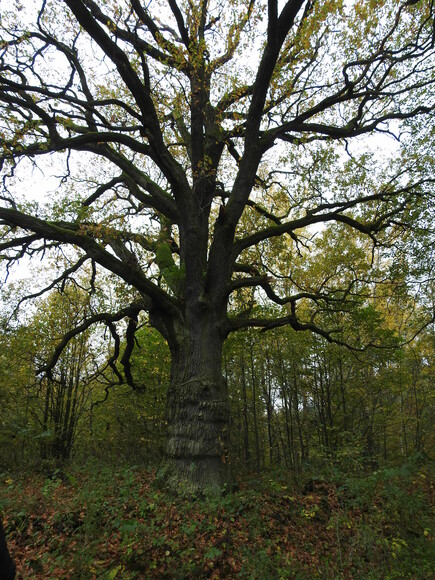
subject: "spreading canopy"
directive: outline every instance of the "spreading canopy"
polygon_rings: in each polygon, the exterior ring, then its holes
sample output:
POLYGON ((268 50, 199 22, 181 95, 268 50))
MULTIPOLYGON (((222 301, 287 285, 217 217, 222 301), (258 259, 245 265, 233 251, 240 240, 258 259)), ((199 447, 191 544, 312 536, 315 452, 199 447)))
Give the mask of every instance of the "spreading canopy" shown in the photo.
POLYGON ((419 223, 423 246, 427 247, 428 202, 433 188, 433 160, 427 151, 435 102, 434 1, 268 0, 170 0, 162 1, 44 0, 30 9, 10 0, 1 17, 0 68, 0 162, 3 176, 0 212, 2 258, 7 268, 25 256, 62 254, 62 266, 44 287, 61 286, 88 267, 91 293, 104 269, 128 286, 113 308, 92 313, 67 335, 45 370, 52 368, 67 340, 96 323, 105 323, 114 336, 118 359, 119 343, 114 324, 125 317, 128 321, 123 362, 125 380, 132 382, 129 364, 138 318, 143 310, 174 350, 203 311, 222 337, 247 325, 268 328, 289 323, 294 329, 313 330, 332 340, 340 340, 339 327, 325 328, 316 321, 319 311, 338 310, 373 279, 340 264, 315 276, 306 266, 325 225, 335 224, 337 237, 351 233, 370 261, 375 247, 391 249, 407 229, 419 223), (54 194, 35 202, 33 191, 23 191, 37 176, 37 167, 58 176, 54 194), (381 159, 368 151, 365 135, 389 135, 394 155, 381 159), (270 302, 274 308, 259 316, 254 304, 270 302), (416 138, 426 130, 429 137, 418 146, 416 138))

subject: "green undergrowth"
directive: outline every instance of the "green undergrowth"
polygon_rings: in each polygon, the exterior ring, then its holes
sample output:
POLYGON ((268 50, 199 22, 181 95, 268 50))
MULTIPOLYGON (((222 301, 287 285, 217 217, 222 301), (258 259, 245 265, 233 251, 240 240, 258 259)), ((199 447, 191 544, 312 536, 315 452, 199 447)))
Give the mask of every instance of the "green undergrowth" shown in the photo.
POLYGON ((38 474, 0 474, 1 492, 0 506, 8 536, 9 546, 17 565, 18 578, 97 578, 101 579, 158 578, 326 578, 385 579, 434 577, 434 476, 428 465, 407 465, 400 468, 380 470, 369 475, 348 477, 341 475, 312 478, 296 485, 287 473, 268 473, 240 478, 237 491, 222 497, 197 500, 175 499, 153 487, 154 471, 132 466, 115 469, 104 465, 92 464, 86 468, 55 471, 49 476, 38 474))

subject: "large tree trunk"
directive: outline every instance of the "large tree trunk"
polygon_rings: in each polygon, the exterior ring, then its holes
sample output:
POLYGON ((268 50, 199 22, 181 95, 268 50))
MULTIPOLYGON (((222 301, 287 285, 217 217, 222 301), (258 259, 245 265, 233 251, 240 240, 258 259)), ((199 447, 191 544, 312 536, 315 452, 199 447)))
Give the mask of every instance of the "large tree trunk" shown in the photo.
POLYGON ((167 408, 168 435, 166 450, 166 463, 162 472, 166 487, 178 493, 193 495, 200 493, 221 493, 231 482, 231 472, 228 460, 229 442, 229 426, 230 416, 227 386, 222 373, 222 354, 223 338, 207 316, 205 320, 195 320, 190 329, 185 332, 184 339, 175 345, 170 345, 172 357, 170 389, 168 393, 167 408))

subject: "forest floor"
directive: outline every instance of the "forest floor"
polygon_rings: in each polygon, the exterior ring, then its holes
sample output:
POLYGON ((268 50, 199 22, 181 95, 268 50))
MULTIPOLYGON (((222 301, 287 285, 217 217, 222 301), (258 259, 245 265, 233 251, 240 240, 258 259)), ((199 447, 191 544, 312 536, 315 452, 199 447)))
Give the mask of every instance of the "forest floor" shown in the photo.
POLYGON ((428 465, 379 470, 366 476, 337 475, 305 481, 303 485, 296 485, 288 474, 272 472, 240 477, 238 490, 219 499, 176 500, 153 487, 154 471, 136 467, 118 468, 95 464, 86 467, 54 472, 51 477, 40 474, 0 473, 0 507, 8 538, 9 547, 17 567, 17 578, 32 579, 102 579, 159 578, 214 579, 249 578, 267 580, 291 578, 343 578, 356 579, 435 578, 435 479, 428 465))

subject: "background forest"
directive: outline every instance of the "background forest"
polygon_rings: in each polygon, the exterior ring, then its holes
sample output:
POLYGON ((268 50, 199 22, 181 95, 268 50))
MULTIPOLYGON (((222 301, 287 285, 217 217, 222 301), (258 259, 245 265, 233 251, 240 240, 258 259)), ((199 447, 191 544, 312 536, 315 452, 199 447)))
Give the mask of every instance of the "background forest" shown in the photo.
MULTIPOLYGON (((229 389, 231 405, 231 452, 228 459, 235 468, 259 471, 264 469, 285 468, 295 474, 327 467, 358 471, 400 465, 413 455, 428 456, 435 446, 435 411, 434 328, 432 323, 415 336, 409 333, 426 305, 415 303, 406 292, 405 274, 401 270, 396 302, 385 302, 379 290, 374 306, 364 304, 365 295, 371 289, 363 286, 354 297, 354 308, 338 315, 352 337, 345 337, 348 343, 366 345, 370 342, 387 346, 350 349, 307 332, 302 333, 286 327, 263 332, 252 329, 232 335, 226 344, 223 369, 229 389)), ((74 281, 65 288, 52 290, 51 294, 42 298, 35 297, 25 316, 17 317, 3 301, 0 371, 1 423, 0 445, 2 468, 45 465, 54 468, 66 461, 86 462, 90 457, 124 463, 157 464, 163 455, 165 432, 165 404, 170 368, 169 352, 163 339, 145 323, 137 332, 130 369, 136 388, 117 384, 113 376, 117 370, 107 362, 105 373, 100 370, 107 350, 112 351, 113 336, 88 331, 71 340, 48 376, 41 373, 71 326, 92 310, 91 300, 102 301, 101 291, 91 297, 74 281)), ((330 267, 357 267, 363 250, 349 245, 340 258, 341 264, 334 264, 331 252, 320 257, 331 261, 330 267)), ((320 248, 335 235, 328 229, 321 237, 320 248)), ((26 288, 26 281, 21 281, 10 289, 16 298, 17 288, 26 288)))

